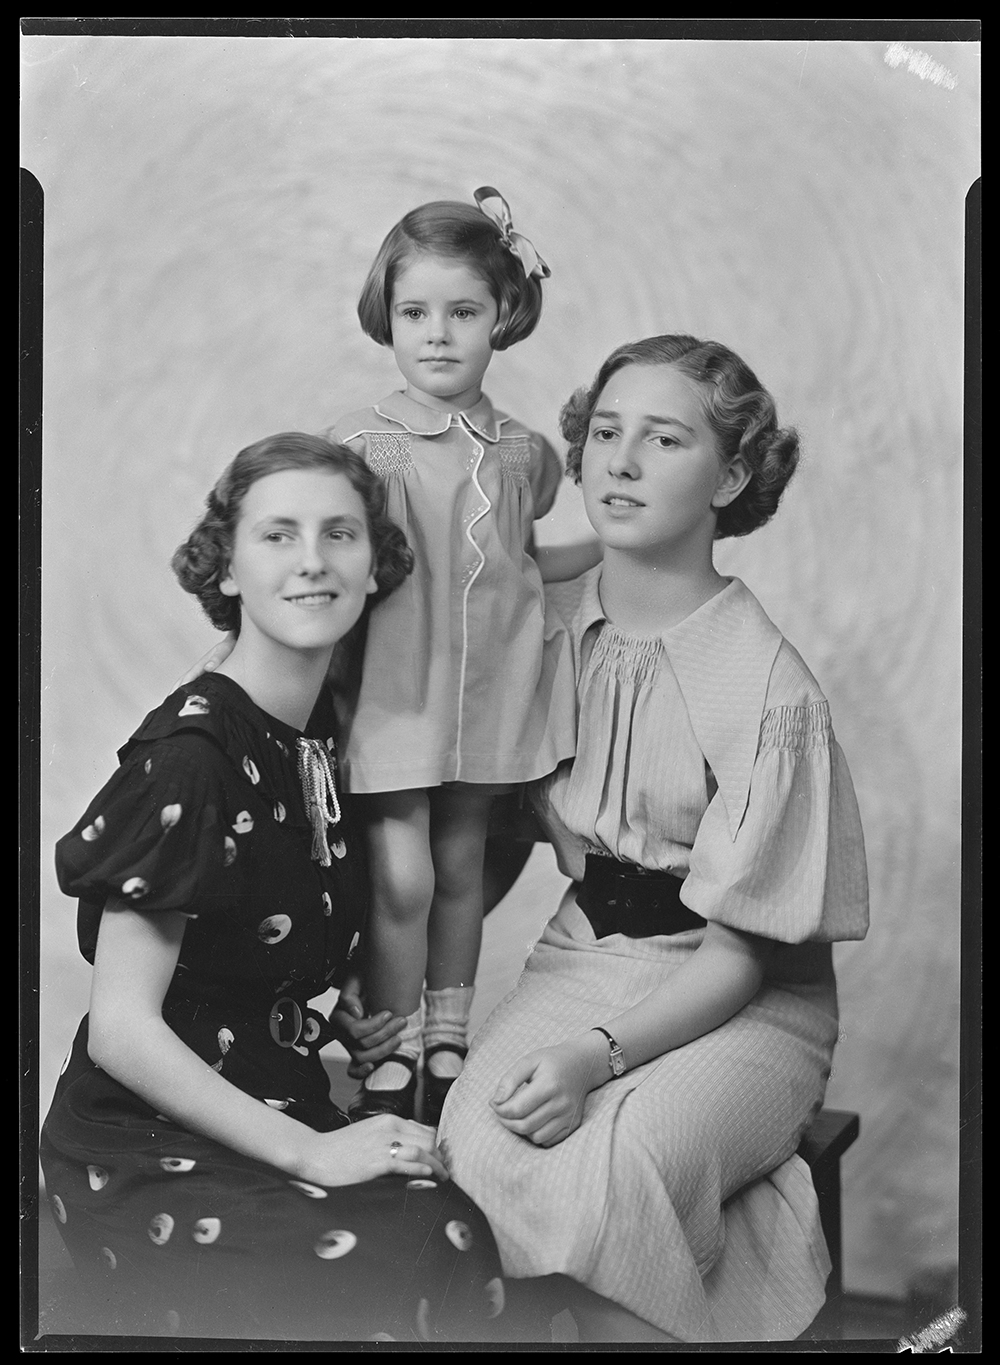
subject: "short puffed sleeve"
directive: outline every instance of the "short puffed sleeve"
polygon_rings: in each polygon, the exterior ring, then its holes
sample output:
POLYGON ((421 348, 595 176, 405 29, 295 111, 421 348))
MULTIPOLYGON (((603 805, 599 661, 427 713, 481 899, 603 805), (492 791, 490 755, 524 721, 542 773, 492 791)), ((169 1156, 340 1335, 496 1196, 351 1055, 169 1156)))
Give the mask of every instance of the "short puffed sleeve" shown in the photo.
POLYGON ((221 769, 224 759, 210 739, 194 732, 138 745, 91 803, 80 822, 56 844, 56 871, 63 893, 100 908, 110 899, 119 899, 144 911, 174 910, 194 914, 217 884, 227 862, 221 769))
POLYGON ((862 832, 856 798, 844 756, 834 736, 826 700, 807 705, 775 707, 764 714, 746 810, 734 836, 721 792, 716 793, 700 823, 690 858, 690 869, 681 894, 685 904, 708 920, 783 943, 829 942, 864 938, 868 923, 867 876, 862 832))
POLYGON ((530 478, 535 520, 545 516, 553 506, 564 471, 556 451, 548 441, 535 432, 532 436, 532 458, 530 478))

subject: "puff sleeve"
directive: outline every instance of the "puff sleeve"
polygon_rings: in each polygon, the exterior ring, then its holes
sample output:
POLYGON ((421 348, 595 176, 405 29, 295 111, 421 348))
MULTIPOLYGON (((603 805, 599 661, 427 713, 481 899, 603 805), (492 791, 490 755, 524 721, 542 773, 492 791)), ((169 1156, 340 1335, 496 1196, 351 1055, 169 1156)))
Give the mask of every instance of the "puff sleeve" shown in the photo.
POLYGON ((533 515, 536 520, 546 515, 553 506, 563 474, 563 467, 553 446, 541 435, 534 433, 532 437, 532 458, 530 480, 533 503, 533 515))
POLYGON ((230 852, 221 807, 223 796, 213 744, 195 733, 138 745, 91 803, 77 825, 56 844, 56 870, 62 892, 100 908, 111 898, 121 899, 144 911, 182 911, 194 915, 226 867, 230 852))
POLYGON ((867 877, 862 832, 856 798, 844 756, 834 736, 827 702, 821 700, 808 706, 779 706, 764 713, 746 810, 737 832, 732 835, 721 793, 716 792, 699 825, 682 894, 683 903, 708 920, 783 943, 826 942, 864 938, 868 923, 867 877))

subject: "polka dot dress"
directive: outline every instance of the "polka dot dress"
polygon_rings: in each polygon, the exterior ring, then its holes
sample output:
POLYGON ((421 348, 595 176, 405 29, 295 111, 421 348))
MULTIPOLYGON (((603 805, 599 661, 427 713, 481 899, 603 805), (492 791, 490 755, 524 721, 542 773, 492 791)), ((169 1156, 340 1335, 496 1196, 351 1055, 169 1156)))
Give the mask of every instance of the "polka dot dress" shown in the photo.
MULTIPOLYGON (((455 1185, 389 1176, 361 1185, 326 1187, 304 1182, 185 1130, 146 1104, 89 1061, 87 1019, 83 1019, 42 1132, 41 1155, 51 1213, 95 1302, 108 1305, 109 1332, 209 1337, 417 1341, 490 1339, 505 1300, 495 1245, 482 1213, 455 1185)), ((79 899, 80 950, 92 962, 103 905, 112 897, 148 912, 177 910, 189 916, 180 956, 163 1008, 164 1018, 185 1043, 234 1086, 321 1132, 349 1123, 332 1102, 319 1051, 333 1036, 327 1019, 308 1002, 339 981, 359 943, 366 903, 366 880, 347 818, 328 828, 325 856, 313 857, 316 830, 305 805, 298 768, 303 749, 320 743, 335 771, 332 720, 323 703, 312 718, 307 737, 261 712, 230 678, 204 676, 167 698, 120 752, 121 766, 56 852, 61 889, 79 899)))

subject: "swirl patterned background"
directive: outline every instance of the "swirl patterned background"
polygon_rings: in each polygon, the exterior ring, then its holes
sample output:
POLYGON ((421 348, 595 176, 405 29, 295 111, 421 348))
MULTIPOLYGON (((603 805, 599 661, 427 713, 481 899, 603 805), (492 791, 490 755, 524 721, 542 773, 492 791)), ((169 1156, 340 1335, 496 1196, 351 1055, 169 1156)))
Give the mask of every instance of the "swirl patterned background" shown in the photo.
MULTIPOLYGON (((671 329, 718 337, 743 354, 777 396, 782 419, 800 426, 806 459, 772 526, 721 551, 720 566, 745 578, 821 679, 856 781, 869 845, 873 925, 868 941, 837 949, 844 1023, 828 1103, 862 1112, 862 1136, 844 1164, 847 1287, 894 1295, 954 1265, 957 1255, 964 198, 978 171, 978 44, 931 44, 950 82, 887 63, 884 43, 44 37, 23 39, 23 161, 45 188, 43 791, 41 1101, 45 1106, 88 989, 88 971, 75 951, 74 908, 56 889, 50 850, 113 768, 115 748, 216 635, 173 582, 167 563, 220 469, 243 444, 280 429, 314 430, 395 386, 393 359, 361 334, 353 309, 368 263, 383 234, 410 206, 495 183, 553 271, 538 332, 493 362, 486 386, 494 402, 556 439, 558 406, 621 341, 671 329)), ((547 863, 518 892, 533 935, 554 907, 559 880, 547 863)), ((567 483, 540 539, 567 540, 587 529, 578 495, 567 483)), ((505 989, 520 963, 484 959, 484 979, 505 989)))

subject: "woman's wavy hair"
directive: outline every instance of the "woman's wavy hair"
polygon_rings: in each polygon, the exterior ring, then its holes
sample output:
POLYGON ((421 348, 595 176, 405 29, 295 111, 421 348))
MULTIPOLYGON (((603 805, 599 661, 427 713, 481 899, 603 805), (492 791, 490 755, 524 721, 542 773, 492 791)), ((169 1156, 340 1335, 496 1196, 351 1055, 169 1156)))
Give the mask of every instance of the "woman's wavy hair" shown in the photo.
POLYGON ((793 428, 779 428, 774 400, 743 360, 722 344, 681 334, 651 337, 618 347, 604 362, 590 387, 576 390, 560 413, 560 430, 569 444, 566 473, 579 484, 583 451, 592 415, 600 395, 612 375, 628 365, 671 365, 701 386, 705 419, 716 438, 719 456, 724 465, 742 456, 752 476, 734 501, 718 510, 715 539, 746 535, 763 525, 775 514, 783 493, 798 464, 800 439, 793 428))
POLYGON ((505 244, 500 228, 476 206, 456 201, 436 201, 421 206, 406 214, 391 230, 382 244, 364 282, 357 309, 363 331, 381 345, 392 346, 391 313, 394 284, 402 269, 418 256, 440 256, 465 262, 486 282, 498 307, 498 319, 489 339, 494 350, 501 351, 529 336, 540 318, 543 298, 540 280, 526 276, 521 261, 505 244))
POLYGON ((285 470, 315 469, 344 475, 363 501, 374 558, 374 575, 378 588, 367 600, 369 608, 393 591, 413 569, 413 555, 400 528, 385 515, 385 487, 360 456, 347 447, 321 437, 289 431, 265 438, 240 451, 206 498, 206 511, 185 542, 175 552, 170 563, 183 589, 197 597, 213 625, 224 632, 240 630, 240 601, 221 592, 221 584, 228 574, 237 523, 244 498, 252 485, 265 476, 285 470))

